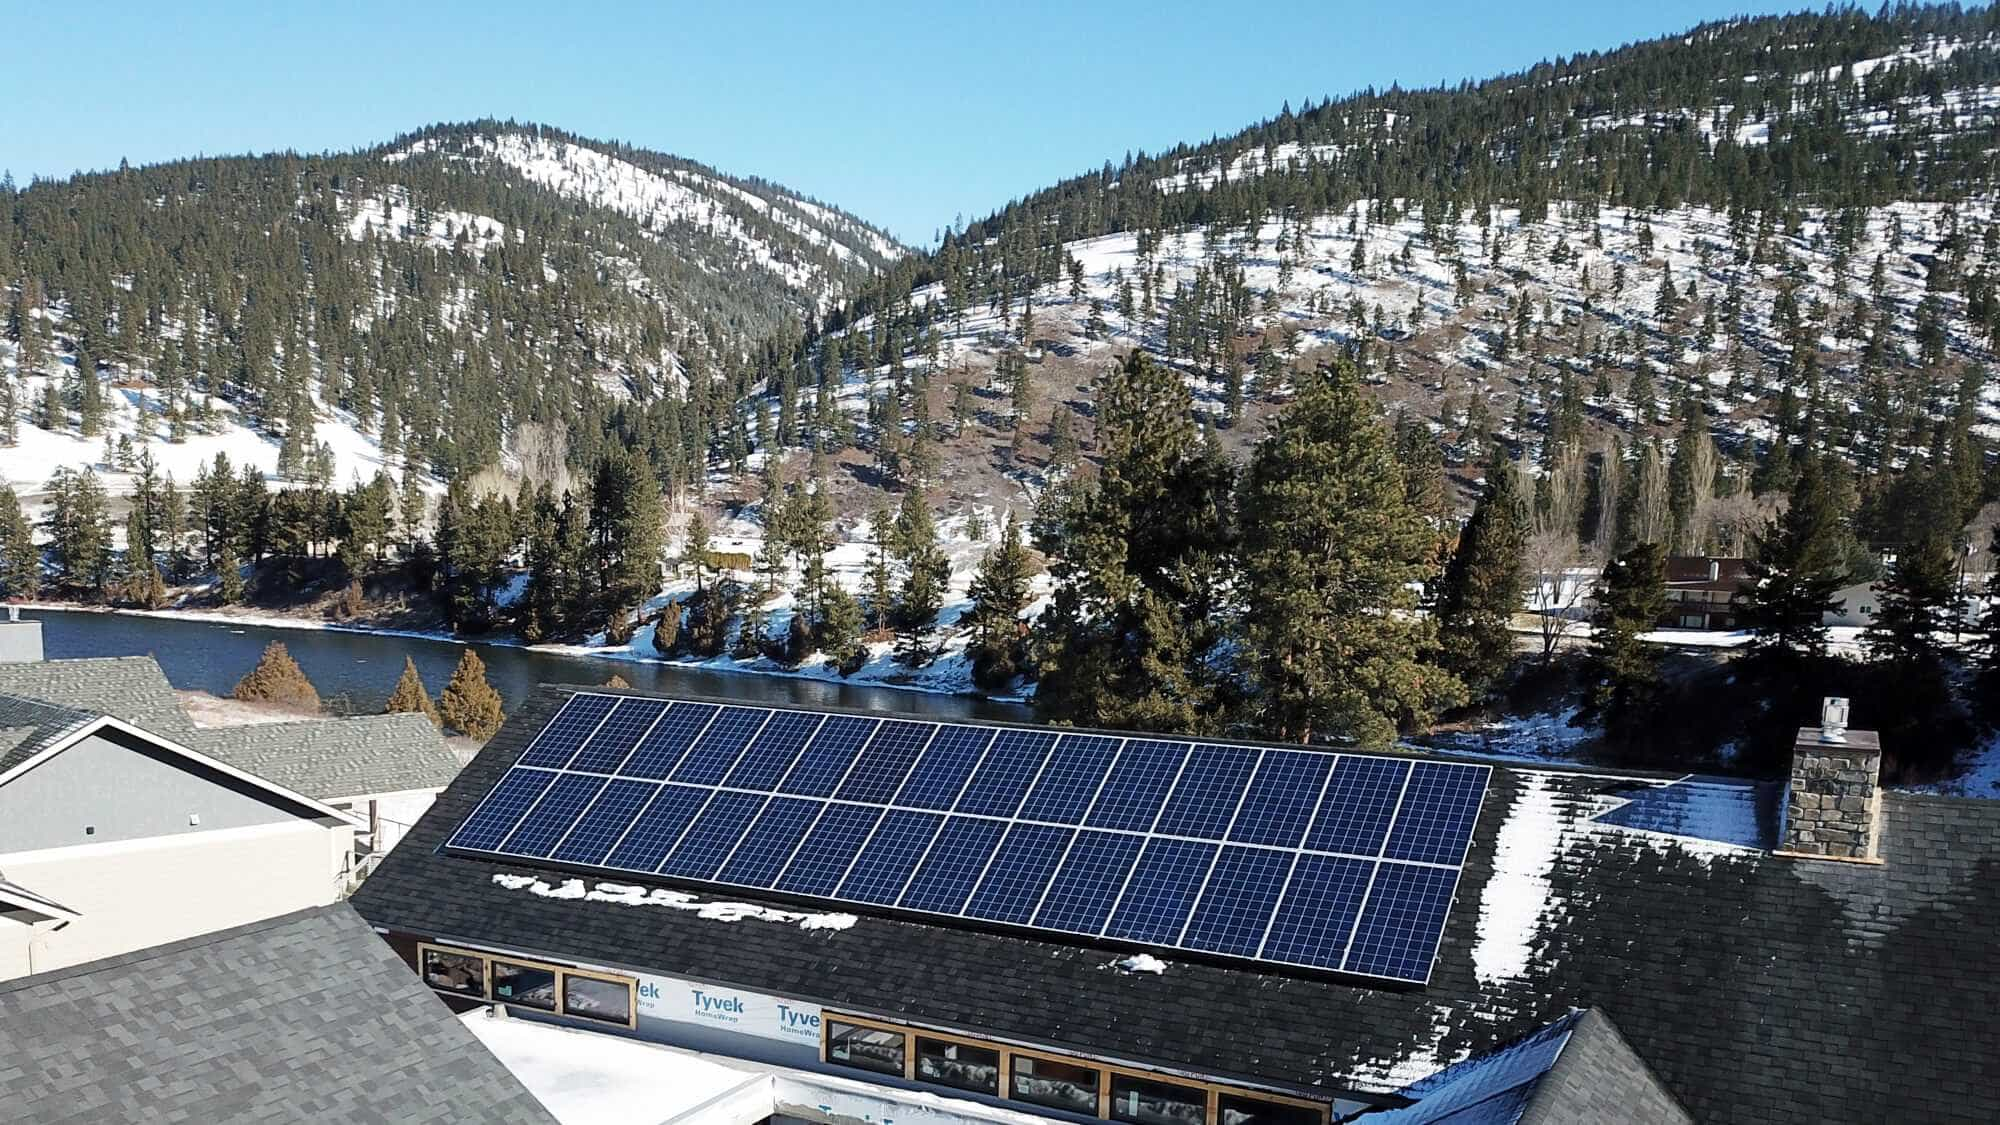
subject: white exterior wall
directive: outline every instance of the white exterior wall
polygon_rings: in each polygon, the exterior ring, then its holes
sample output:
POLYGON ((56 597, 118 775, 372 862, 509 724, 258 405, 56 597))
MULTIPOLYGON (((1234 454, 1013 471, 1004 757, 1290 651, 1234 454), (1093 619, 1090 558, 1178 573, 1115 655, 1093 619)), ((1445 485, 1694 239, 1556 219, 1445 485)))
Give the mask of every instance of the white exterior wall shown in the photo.
POLYGON ((373 844, 373 851, 385 853, 394 848, 434 802, 440 790, 415 790, 393 793, 368 795, 329 800, 327 803, 351 813, 362 823, 356 834, 368 832, 372 802, 379 829, 378 837, 373 844))
POLYGON ((47 923, 31 928, 0 920, 0 979, 64 967, 328 903, 341 897, 351 856, 353 828, 344 824, 295 820, 287 823, 0 855, 0 868, 12 879, 83 915, 59 930, 47 923))

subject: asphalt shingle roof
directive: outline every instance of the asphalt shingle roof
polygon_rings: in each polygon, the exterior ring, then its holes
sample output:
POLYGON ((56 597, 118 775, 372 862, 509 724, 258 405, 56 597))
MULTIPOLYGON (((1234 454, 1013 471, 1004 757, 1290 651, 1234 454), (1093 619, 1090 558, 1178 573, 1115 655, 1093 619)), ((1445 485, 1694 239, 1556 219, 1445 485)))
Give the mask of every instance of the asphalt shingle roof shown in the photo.
POLYGON ((322 800, 445 787, 461 767, 431 722, 419 713, 399 713, 345 718, 221 727, 198 731, 190 746, 197 751, 302 794, 322 800))
POLYGON ((155 1125, 160 1122, 343 1122, 367 1125, 484 1122, 548 1125, 555 1120, 343 902, 71 968, 0 983, 0 1117, 40 1125, 155 1125))
POLYGON ((1608 1015, 1663 1088, 1698 1121, 1996 1120, 2000 1107, 2000 974, 1986 972, 2000 925, 2000 802, 1886 793, 1880 866, 1790 859, 1761 850, 1597 822, 1649 779, 1513 766, 1495 768, 1429 986, 1404 990, 1365 987, 1327 977, 1175 959, 1162 976, 1123 975, 1111 966, 1123 951, 913 921, 865 912, 850 930, 703 918, 696 912, 537 894, 493 881, 498 874, 562 883, 571 873, 444 854, 438 848, 553 714, 569 690, 545 688, 516 714, 357 893, 354 903, 375 925, 440 940, 485 941, 529 953, 655 971, 1141 1062, 1199 1065, 1205 1072, 1300 1087, 1385 1094, 1589 1007, 1608 1015))
POLYGON ((0 663, 0 694, 37 700, 97 715, 107 715, 185 745, 196 729, 158 663, 149 656, 57 660, 21 663, 0 663))
POLYGON ((70 732, 96 718, 96 714, 9 694, 0 694, 0 774, 10 770, 70 732))

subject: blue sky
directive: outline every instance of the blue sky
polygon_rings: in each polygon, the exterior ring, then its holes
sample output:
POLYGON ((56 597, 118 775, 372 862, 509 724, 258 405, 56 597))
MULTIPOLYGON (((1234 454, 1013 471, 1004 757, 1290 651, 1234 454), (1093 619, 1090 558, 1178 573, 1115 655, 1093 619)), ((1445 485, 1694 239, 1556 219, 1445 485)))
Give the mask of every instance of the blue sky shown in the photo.
POLYGON ((1721 2, 1385 2, 1041 3, 585 4, 350 2, 227 4, 9 3, 1 19, 13 44, 0 64, 0 160, 18 179, 205 153, 358 148, 432 122, 506 116, 674 153, 735 173, 761 175, 856 212, 911 242, 928 243, 938 228, 1135 149, 1155 150, 1232 131, 1293 104, 1376 84, 1426 85, 1518 69, 1541 59, 1673 32, 1710 18, 1795 7, 1721 2))

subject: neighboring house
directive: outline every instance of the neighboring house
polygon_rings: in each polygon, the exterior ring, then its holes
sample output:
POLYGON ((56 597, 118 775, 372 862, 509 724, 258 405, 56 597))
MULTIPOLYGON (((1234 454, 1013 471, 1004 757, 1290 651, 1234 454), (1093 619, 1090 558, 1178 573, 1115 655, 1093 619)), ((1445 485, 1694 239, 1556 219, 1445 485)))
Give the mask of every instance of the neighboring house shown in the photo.
POLYGON ((393 848, 461 768, 430 720, 418 713, 397 713, 341 719, 252 724, 199 731, 194 743, 211 756, 352 813, 363 823, 357 837, 358 858, 364 865, 393 848))
POLYGON ((555 1119, 392 954, 345 903, 306 910, 0 984, 0 1118, 16 1122, 89 1122, 95 1125, 154 1125, 161 1122, 393 1122, 420 1125, 473 1122, 503 1125, 552 1125, 555 1119))
POLYGON ((1704 556, 1670 556, 1666 561, 1665 610, 1660 621, 1661 627, 1707 630, 1732 630, 1738 627, 1736 603, 1748 591, 1751 581, 1747 560, 1736 558, 1715 558, 1704 556))
POLYGON ((346 889, 352 864, 354 824, 342 811, 108 715, 0 695, 0 869, 8 883, 34 897, 27 909, 45 915, 0 921, 0 979, 49 970, 337 900, 346 889), (61 914, 34 904, 60 905, 61 914))
POLYGON ((0 664, 0 693, 114 717, 356 816, 354 867, 363 872, 402 837, 461 767, 439 733, 422 715, 404 714, 315 719, 202 728, 193 723, 158 663, 150 656, 41 661, 38 622, 0 622, 0 643, 33 630, 33 643, 16 643, 17 662, 0 664))
POLYGON ((1865 627, 1873 623, 1879 602, 1880 585, 1876 582, 1852 583, 1840 589, 1834 594, 1834 608, 1824 612, 1822 616, 1823 624, 1830 626, 1844 626, 1865 627))
POLYGON ((518 710, 352 899, 356 908, 441 996, 458 1005, 872 1084, 927 1107, 877 1119, 1008 1109, 1059 1120, 1194 1125, 1471 1122, 2000 1121, 2000 976, 1983 970, 2000 915, 2000 802, 1896 792, 1879 786, 1882 748, 1867 732, 1800 731, 1788 784, 1348 751, 789 709, 551 686, 518 710))

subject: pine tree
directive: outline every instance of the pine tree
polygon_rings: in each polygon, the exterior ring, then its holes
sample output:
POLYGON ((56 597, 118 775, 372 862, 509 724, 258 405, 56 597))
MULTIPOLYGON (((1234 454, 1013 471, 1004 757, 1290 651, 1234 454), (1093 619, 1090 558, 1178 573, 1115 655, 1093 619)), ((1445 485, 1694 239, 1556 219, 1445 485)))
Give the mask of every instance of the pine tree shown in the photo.
POLYGON ((438 700, 438 713, 445 726, 482 742, 496 733, 504 720, 502 698, 487 680, 485 666, 474 650, 468 647, 438 700))
POLYGON ((312 684, 281 642, 273 641, 268 644, 255 668, 236 684, 231 696, 240 701, 270 703, 296 710, 317 712, 321 704, 312 684))
POLYGON ((1665 608, 1665 548, 1659 542, 1642 542, 1607 565, 1592 617, 1589 682, 1585 703, 1590 714, 1600 719, 1607 735, 1629 739, 1656 713, 1659 685, 1659 649, 1639 638, 1656 627, 1665 608))
POLYGON ((32 598, 38 594, 41 586, 41 551, 34 541, 32 527, 22 503, 11 487, 0 482, 0 596, 11 598, 32 598))
POLYGON ((1753 634, 1751 645, 1757 650, 1793 656, 1824 656, 1828 637, 1823 615, 1835 608, 1835 593, 1849 581, 1845 530, 1827 465, 1818 457, 1807 457, 1791 490, 1786 510, 1773 525, 1757 536, 1753 560, 1748 565, 1750 584, 1738 606, 1739 619, 1753 634))
POLYGON ((975 682, 986 688, 1004 687, 1022 672, 1026 657, 1025 632, 1020 617, 1029 603, 1032 563, 1023 542, 1017 517, 1010 511, 1004 526, 1000 543, 986 554, 968 589, 972 605, 964 620, 972 633, 967 649, 975 682))
POLYGON ((836 584, 830 584, 823 596, 821 615, 816 639, 819 649, 826 653, 843 675, 852 674, 867 660, 867 648, 860 642, 864 628, 862 607, 854 595, 836 584))
POLYGON ((1524 552, 1530 527, 1513 464, 1501 461, 1487 471, 1488 485, 1463 530, 1441 581, 1437 609, 1441 664, 1459 678, 1475 700, 1489 694, 1507 667, 1515 644, 1508 624, 1522 605, 1524 589, 1524 552))
POLYGON ((1960 605, 1958 561, 1953 539, 1957 525, 1946 497, 1943 479, 1922 469, 1933 484, 1920 492, 1932 500, 1923 516, 1914 521, 1912 534, 1901 542, 1878 595, 1876 615, 1863 636, 1871 654, 1875 659, 1931 665, 1943 659, 1945 642, 1942 636, 1957 624, 1960 605))
POLYGON ((898 638, 895 659, 911 667, 924 667, 936 654, 931 638, 937 615, 942 606, 949 574, 949 563, 939 546, 934 518, 921 491, 913 488, 905 493, 895 524, 896 555, 904 577, 897 597, 895 615, 898 638))
POLYGON ((245 596, 245 584, 240 563, 231 544, 224 542, 217 553, 215 567, 218 577, 217 596, 223 605, 239 604, 245 596))
POLYGON ((441 721, 437 708, 429 696, 412 658, 406 656, 405 667, 384 707, 384 713, 420 712, 430 719, 433 725, 440 725, 441 721))
POLYGON ((1410 505, 1389 429, 1359 387, 1355 371, 1344 366, 1324 369, 1302 380, 1297 396, 1274 421, 1252 457, 1239 497, 1246 662, 1259 689, 1252 706, 1257 724, 1274 737, 1302 742, 1331 733, 1374 747, 1390 743, 1400 727, 1426 725, 1439 709, 1463 698, 1463 685, 1431 661, 1436 638, 1433 622, 1413 612, 1417 599, 1409 587, 1426 573, 1432 532, 1410 505))

